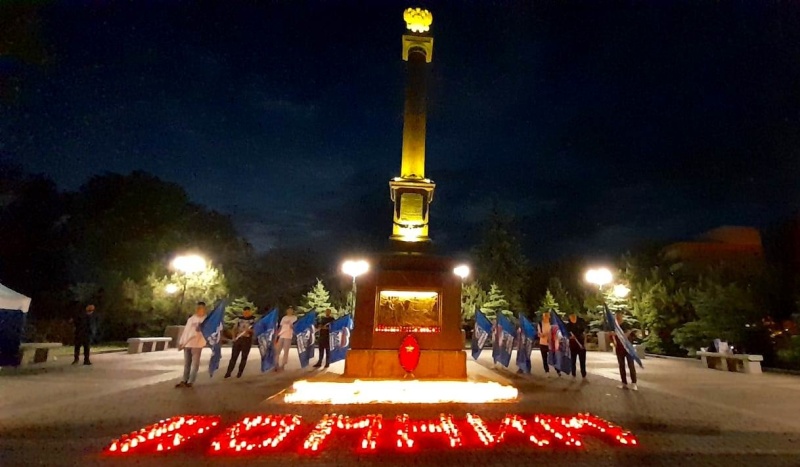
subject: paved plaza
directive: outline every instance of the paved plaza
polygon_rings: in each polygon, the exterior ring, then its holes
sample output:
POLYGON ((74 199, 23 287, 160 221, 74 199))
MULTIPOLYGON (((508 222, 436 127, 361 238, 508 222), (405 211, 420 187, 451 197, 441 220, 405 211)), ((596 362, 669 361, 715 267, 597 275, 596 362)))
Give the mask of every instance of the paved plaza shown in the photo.
MULTIPOLYGON (((595 465, 800 465, 800 377, 776 374, 749 375, 702 369, 700 361, 648 358, 639 374, 639 392, 619 390, 616 360, 612 354, 589 352, 587 380, 543 375, 539 354, 534 352, 534 375, 519 376, 512 370, 494 369, 487 351, 478 363, 469 362, 470 372, 492 372, 519 388, 521 399, 515 404, 424 406, 300 406, 284 404, 276 394, 290 386, 292 381, 314 375, 313 369, 301 370, 295 354, 286 372, 260 374, 257 348, 252 351, 244 377, 222 380, 230 349, 223 349, 222 371, 210 379, 206 370, 210 351, 206 349, 198 382, 193 389, 173 389, 182 372, 182 356, 177 350, 134 355, 119 353, 96 355, 93 367, 69 366, 70 359, 50 363, 41 369, 0 370, 0 465, 163 465, 276 464, 282 462, 310 465, 351 463, 355 459, 368 464, 424 465, 461 463, 466 465, 546 463, 556 465, 590 464, 595 465), (262 413, 299 414, 312 425, 324 414, 335 412, 350 415, 380 413, 389 418, 405 412, 414 417, 431 417, 443 412, 463 417, 468 411, 497 421, 507 413, 564 415, 590 412, 633 431, 641 446, 627 449, 589 442, 583 450, 571 451, 500 446, 492 450, 426 450, 414 455, 398 455, 390 450, 361 456, 345 442, 334 442, 328 450, 312 457, 289 452, 234 458, 209 458, 200 441, 177 453, 110 458, 102 454, 103 448, 114 438, 173 415, 200 414, 220 415, 225 426, 245 416, 262 413)), ((337 363, 327 371, 341 373, 343 364, 337 363)))

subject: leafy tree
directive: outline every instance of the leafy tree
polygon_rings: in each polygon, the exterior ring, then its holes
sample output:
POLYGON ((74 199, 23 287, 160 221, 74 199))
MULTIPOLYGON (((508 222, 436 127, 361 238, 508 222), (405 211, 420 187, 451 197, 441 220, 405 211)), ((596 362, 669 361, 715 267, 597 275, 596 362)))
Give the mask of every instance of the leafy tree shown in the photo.
POLYGON ((163 326, 171 324, 182 324, 193 311, 198 301, 205 301, 210 308, 219 300, 228 297, 228 289, 225 277, 217 268, 210 266, 198 273, 186 274, 176 272, 168 276, 158 276, 151 274, 146 281, 146 289, 150 297, 150 302, 139 306, 150 309, 150 320, 158 326, 163 326))
POLYGON ((679 327, 673 333, 676 342, 686 349, 697 349, 718 338, 740 348, 752 342, 752 331, 760 328, 763 315, 757 304, 752 287, 741 285, 735 282, 721 283, 717 277, 704 277, 691 293, 691 301, 698 318, 679 327))
POLYGON ((512 218, 495 207, 489 217, 481 242, 473 251, 477 273, 477 280, 482 283, 489 283, 496 284, 504 291, 511 306, 519 309, 523 308, 522 297, 521 293, 526 280, 527 272, 527 261, 522 252, 522 247, 515 233, 512 218))
POLYGON ((462 321, 467 321, 473 319, 475 314, 476 310, 480 309, 487 300, 487 293, 483 290, 478 282, 462 283, 461 306, 462 321))
POLYGON ((673 331, 685 323, 695 319, 695 314, 689 299, 693 276, 686 271, 681 262, 668 261, 659 256, 651 257, 644 255, 635 256, 627 255, 623 259, 624 266, 623 276, 631 289, 628 298, 632 314, 640 324, 647 335, 645 341, 649 352, 673 355, 684 355, 685 353, 674 340, 673 331))
POLYGON ((314 286, 303 298, 303 305, 298 307, 298 316, 301 316, 312 310, 316 310, 319 314, 323 313, 326 309, 330 308, 334 317, 339 317, 339 312, 330 304, 330 295, 323 283, 319 278, 314 286))
POLYGON ((486 300, 483 304, 480 309, 488 319, 492 320, 496 319, 498 312, 510 318, 513 318, 513 312, 508 309, 509 303, 506 299, 504 294, 497 284, 492 283, 486 300))

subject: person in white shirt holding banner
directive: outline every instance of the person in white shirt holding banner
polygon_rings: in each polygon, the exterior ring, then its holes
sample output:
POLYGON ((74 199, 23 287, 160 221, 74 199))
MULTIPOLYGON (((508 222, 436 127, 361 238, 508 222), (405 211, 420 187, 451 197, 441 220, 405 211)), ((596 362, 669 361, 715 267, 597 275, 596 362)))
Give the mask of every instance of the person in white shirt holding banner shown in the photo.
POLYGON ((195 382, 199 368, 202 349, 206 346, 206 340, 202 333, 201 327, 206 315, 206 304, 203 302, 198 302, 195 314, 188 319, 179 341, 178 350, 184 352, 184 373, 182 381, 174 387, 179 388, 186 387, 191 388, 195 382))
POLYGON ((275 354, 275 372, 282 371, 288 362, 288 360, 292 339, 294 335, 294 325, 297 320, 293 308, 289 307, 286 312, 286 315, 280 320, 278 333, 275 345, 276 349, 275 354), (281 360, 281 353, 283 353, 283 356, 281 360))

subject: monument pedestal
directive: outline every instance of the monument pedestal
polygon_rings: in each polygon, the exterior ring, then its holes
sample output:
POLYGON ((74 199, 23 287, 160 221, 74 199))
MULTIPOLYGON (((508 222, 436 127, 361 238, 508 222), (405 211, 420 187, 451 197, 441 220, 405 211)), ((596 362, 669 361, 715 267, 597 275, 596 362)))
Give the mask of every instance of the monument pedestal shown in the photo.
POLYGON ((455 263, 452 259, 416 253, 395 253, 372 259, 373 268, 359 279, 351 346, 345 361, 345 376, 351 378, 383 378, 402 379, 408 375, 400 364, 398 352, 404 337, 410 334, 418 341, 419 362, 412 372, 417 379, 466 379, 466 356, 461 325, 461 279, 453 273, 455 263))

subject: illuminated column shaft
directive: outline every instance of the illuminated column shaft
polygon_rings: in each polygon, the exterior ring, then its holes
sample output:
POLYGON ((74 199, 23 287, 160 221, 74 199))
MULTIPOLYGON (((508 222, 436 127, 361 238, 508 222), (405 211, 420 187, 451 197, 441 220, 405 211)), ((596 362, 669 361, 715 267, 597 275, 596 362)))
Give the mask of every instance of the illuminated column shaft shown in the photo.
POLYGON ((425 174, 426 107, 427 93, 427 62, 426 51, 420 48, 413 48, 408 52, 403 134, 401 178, 408 179, 423 179, 425 174))
POLYGON ((407 62, 407 77, 405 97, 401 174, 390 181, 391 198, 394 205, 392 239, 405 243, 428 242, 429 206, 433 199, 435 184, 425 177, 426 97, 428 64, 432 62, 433 38, 429 33, 432 17, 429 11, 418 9, 406 9, 404 16, 408 32, 402 36, 402 59, 407 62))

